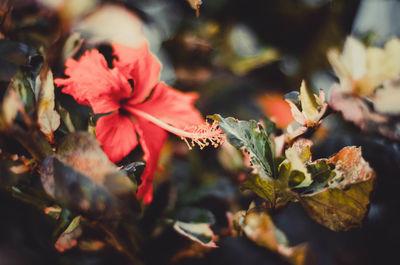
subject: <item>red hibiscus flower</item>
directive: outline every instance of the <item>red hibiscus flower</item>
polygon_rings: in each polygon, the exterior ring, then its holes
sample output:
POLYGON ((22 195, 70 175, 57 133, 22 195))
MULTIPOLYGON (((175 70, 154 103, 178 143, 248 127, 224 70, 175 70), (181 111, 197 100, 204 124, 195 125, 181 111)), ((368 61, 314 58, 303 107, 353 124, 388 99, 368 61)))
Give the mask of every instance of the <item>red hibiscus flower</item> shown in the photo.
POLYGON ((194 108, 193 104, 197 97, 196 93, 184 93, 176 90, 159 81, 159 75, 161 68, 161 63, 149 52, 147 43, 139 48, 131 48, 116 44, 112 44, 116 58, 113 62, 113 69, 108 68, 105 58, 96 50, 87 51, 78 61, 71 59, 67 59, 65 74, 70 77, 66 79, 56 79, 55 83, 59 86, 64 86, 62 92, 72 95, 78 103, 90 106, 95 114, 110 114, 103 116, 97 121, 96 128, 97 138, 102 145, 104 151, 113 162, 117 162, 127 155, 140 143, 144 152, 146 167, 141 177, 142 183, 138 191, 138 196, 143 198, 144 203, 152 202, 152 181, 157 165, 159 155, 167 136, 167 130, 185 139, 190 137, 192 144, 197 143, 202 148, 210 142, 217 146, 221 139, 221 132, 216 124, 210 125, 205 122, 199 112, 194 108))

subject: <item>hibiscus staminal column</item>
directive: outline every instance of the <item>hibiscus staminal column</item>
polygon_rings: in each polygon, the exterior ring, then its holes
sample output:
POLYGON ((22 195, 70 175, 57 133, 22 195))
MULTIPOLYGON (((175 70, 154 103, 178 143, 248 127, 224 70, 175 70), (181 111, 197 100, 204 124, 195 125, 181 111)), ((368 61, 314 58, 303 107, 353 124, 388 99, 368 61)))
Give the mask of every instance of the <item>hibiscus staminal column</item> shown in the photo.
POLYGON ((219 127, 219 123, 215 120, 212 124, 205 122, 202 124, 189 126, 184 129, 180 129, 172 126, 156 118, 145 112, 138 110, 131 110, 132 113, 145 119, 153 123, 163 129, 180 137, 188 146, 190 150, 197 144, 201 150, 205 147, 211 145, 216 148, 224 142, 225 136, 222 131, 219 127))

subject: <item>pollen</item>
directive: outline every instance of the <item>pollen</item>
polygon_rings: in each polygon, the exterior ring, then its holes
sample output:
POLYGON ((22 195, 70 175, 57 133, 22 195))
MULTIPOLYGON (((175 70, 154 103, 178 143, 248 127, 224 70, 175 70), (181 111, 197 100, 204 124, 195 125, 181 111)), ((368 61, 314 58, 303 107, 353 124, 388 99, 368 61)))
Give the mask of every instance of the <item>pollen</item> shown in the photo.
POLYGON ((185 137, 181 136, 181 138, 187 145, 190 150, 197 144, 201 150, 210 145, 216 148, 224 143, 226 137, 222 130, 219 127, 219 122, 215 121, 211 124, 206 121, 205 123, 197 126, 189 126, 183 130, 190 133, 190 137, 185 137))

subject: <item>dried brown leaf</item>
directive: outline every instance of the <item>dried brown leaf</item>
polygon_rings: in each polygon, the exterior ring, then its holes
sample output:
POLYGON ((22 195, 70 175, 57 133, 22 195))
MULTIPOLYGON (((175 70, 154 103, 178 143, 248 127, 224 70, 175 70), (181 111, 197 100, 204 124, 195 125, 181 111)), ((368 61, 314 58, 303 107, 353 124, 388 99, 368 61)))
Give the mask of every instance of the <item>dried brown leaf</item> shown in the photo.
POLYGON ((366 161, 361 157, 361 149, 353 146, 344 148, 339 152, 328 159, 327 163, 335 164, 334 172, 337 174, 329 182, 328 187, 312 194, 302 195, 300 201, 301 203, 312 219, 325 226, 335 231, 346 231, 360 226, 368 210, 368 206, 370 201, 370 194, 374 187, 375 174, 366 161))
POLYGON ((300 265, 305 264, 306 256, 308 248, 306 244, 304 244, 294 247, 290 247, 287 239, 283 232, 276 227, 272 219, 268 213, 264 208, 253 208, 248 211, 241 211, 236 214, 236 218, 237 222, 248 238, 250 239, 258 245, 266 248, 283 256, 294 265, 300 265))

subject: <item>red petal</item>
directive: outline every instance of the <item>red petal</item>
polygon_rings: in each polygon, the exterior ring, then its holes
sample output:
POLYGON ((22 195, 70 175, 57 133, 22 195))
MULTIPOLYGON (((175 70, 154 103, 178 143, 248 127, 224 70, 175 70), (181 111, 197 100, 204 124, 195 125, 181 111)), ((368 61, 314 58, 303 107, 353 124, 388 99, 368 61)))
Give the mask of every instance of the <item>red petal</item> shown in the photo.
POLYGON ((120 115, 115 113, 102 117, 97 121, 96 128, 96 134, 97 138, 102 145, 104 151, 112 162, 116 162, 120 160, 127 155, 137 146, 138 142, 135 128, 136 126, 129 117, 120 115))
POLYGON ((119 44, 113 43, 112 46, 114 50, 114 54, 118 57, 118 60, 114 61, 114 65, 119 71, 125 75, 126 79, 132 79, 134 83, 133 97, 132 102, 133 104, 142 102, 148 97, 151 91, 157 83, 159 79, 159 75, 161 68, 161 64, 149 51, 147 42, 138 48, 127 47, 119 44))
POLYGON ((139 117, 137 117, 138 122, 137 131, 140 137, 140 143, 144 153, 144 159, 146 162, 146 166, 144 171, 141 176, 142 182, 140 186, 138 191, 137 196, 143 198, 143 202, 147 204, 151 202, 153 197, 153 183, 154 173, 157 167, 158 160, 160 152, 162 148, 167 137, 167 132, 150 122, 139 117))
POLYGON ((184 93, 168 86, 164 83, 158 83, 150 99, 143 103, 132 106, 127 106, 127 109, 131 108, 140 110, 149 114, 179 129, 184 129, 193 125, 196 126, 204 123, 202 116, 195 108, 193 104, 199 96, 195 93, 184 93))
POLYGON ((120 106, 119 102, 122 99, 130 97, 131 89, 129 83, 124 76, 120 73, 118 69, 108 69, 106 59, 97 50, 85 51, 87 52, 77 61, 73 59, 68 59, 66 62, 66 67, 65 74, 70 77, 66 79, 61 79, 59 78, 55 80, 56 85, 65 87, 61 90, 65 93, 72 95, 78 103, 88 105, 90 105, 95 113, 105 113, 117 110, 120 106))

